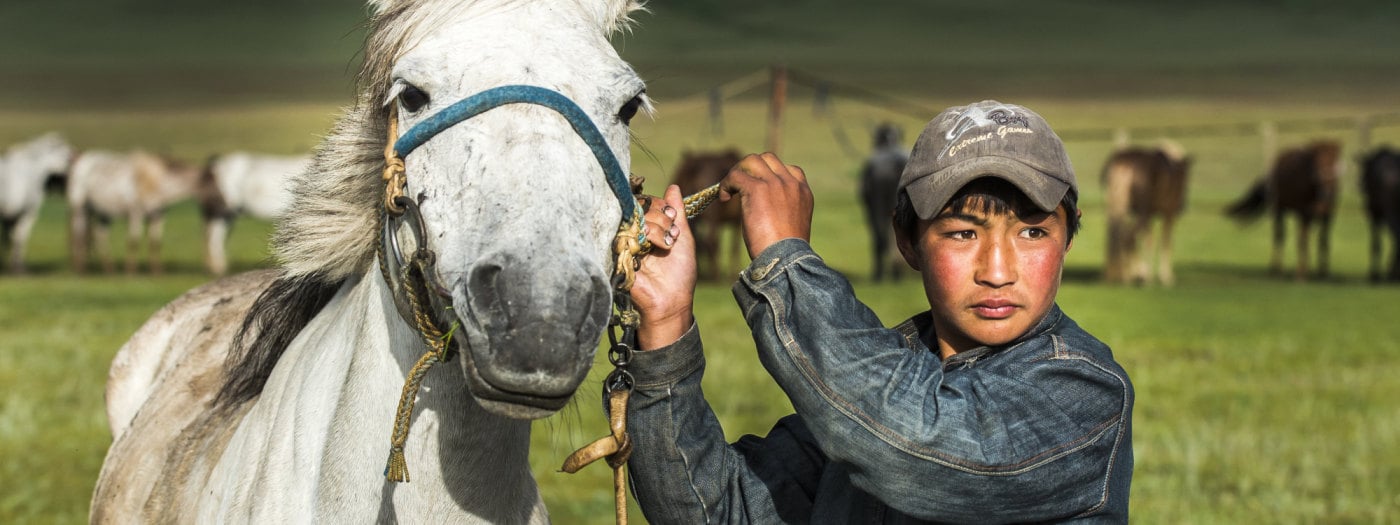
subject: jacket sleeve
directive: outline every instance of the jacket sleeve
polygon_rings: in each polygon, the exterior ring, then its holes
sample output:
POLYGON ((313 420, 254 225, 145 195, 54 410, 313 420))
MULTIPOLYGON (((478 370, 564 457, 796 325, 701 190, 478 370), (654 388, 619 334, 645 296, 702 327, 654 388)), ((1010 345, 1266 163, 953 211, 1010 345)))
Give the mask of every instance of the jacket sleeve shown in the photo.
POLYGON ((781 419, 765 437, 745 436, 732 445, 727 443, 721 427, 701 391, 704 360, 697 328, 693 325, 681 339, 669 347, 635 354, 630 368, 636 381, 628 411, 628 432, 634 447, 628 463, 631 475, 631 487, 646 518, 653 523, 810 523, 813 496, 825 461, 805 426, 795 415, 781 419))
POLYGON ((945 370, 941 359, 922 344, 910 345, 901 332, 885 328, 873 312, 856 299, 847 279, 824 264, 804 241, 788 238, 758 256, 733 289, 754 336, 761 362, 780 384, 830 461, 848 465, 855 485, 905 514, 930 521, 983 522, 994 508, 999 520, 1038 521, 1087 515, 1099 511, 1106 503, 1115 453, 1124 453, 1132 395, 1126 377, 1053 339, 1032 349, 1011 347, 997 353, 998 367, 975 363, 945 370))

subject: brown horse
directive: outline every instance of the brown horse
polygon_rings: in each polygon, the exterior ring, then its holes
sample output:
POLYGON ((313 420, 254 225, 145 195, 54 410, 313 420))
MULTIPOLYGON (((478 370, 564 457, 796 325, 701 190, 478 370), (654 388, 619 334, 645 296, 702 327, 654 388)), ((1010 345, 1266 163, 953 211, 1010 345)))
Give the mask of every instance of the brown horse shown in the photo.
MULTIPOLYGON (((740 269, 740 235, 738 228, 740 221, 739 199, 732 199, 727 202, 715 202, 704 212, 692 221, 692 229, 696 235, 699 278, 706 280, 717 280, 721 274, 726 275, 736 274, 740 269), (728 263, 723 269, 719 266, 721 237, 724 230, 730 230, 728 254, 728 263)), ((737 150, 731 149, 726 151, 708 152, 683 152, 681 161, 674 172, 672 183, 679 186, 683 194, 689 195, 719 182, 742 158, 737 150)))
POLYGON ((1365 209, 1370 227, 1370 278, 1374 281, 1381 281, 1380 261, 1382 253, 1381 240, 1381 227, 1388 228, 1390 232, 1392 257, 1385 278, 1392 281, 1400 281, 1400 152, 1383 146, 1362 159, 1361 187, 1365 203, 1365 209))
POLYGON ((1274 274, 1282 273, 1282 251, 1285 240, 1284 213, 1291 212, 1298 216, 1297 248, 1298 252, 1295 279, 1303 280, 1308 277, 1309 231, 1314 222, 1318 227, 1318 277, 1325 277, 1329 274, 1328 261, 1330 227, 1336 206, 1341 156, 1340 144, 1333 141, 1318 140, 1306 145, 1285 150, 1278 155, 1269 173, 1254 185, 1246 195, 1228 207, 1225 213, 1242 222, 1247 222, 1257 218, 1267 209, 1273 210, 1273 247, 1269 271, 1274 274))
POLYGON ((1159 148, 1131 147, 1114 152, 1105 163, 1101 176, 1107 210, 1108 228, 1107 256, 1104 277, 1109 283, 1124 283, 1145 284, 1152 280, 1152 266, 1144 255, 1154 249, 1152 219, 1159 218, 1161 226, 1160 243, 1156 248, 1158 260, 1156 277, 1163 286, 1171 286, 1175 283, 1172 262, 1172 234, 1174 223, 1185 207, 1190 160, 1175 143, 1166 142, 1159 148), (1140 251, 1140 240, 1146 248, 1140 251))
POLYGON ((113 218, 125 218, 128 222, 128 238, 125 263, 126 273, 135 273, 143 233, 148 243, 149 267, 154 274, 163 272, 160 252, 164 226, 164 211, 175 203, 191 197, 201 183, 199 167, 141 151, 126 153, 103 151, 88 151, 79 155, 71 167, 67 189, 67 198, 69 206, 71 255, 74 272, 85 272, 89 248, 96 249, 104 270, 109 273, 114 270, 108 247, 108 229, 113 218))
POLYGON ((893 280, 898 280, 905 263, 894 248, 892 219, 897 197, 898 182, 908 160, 909 153, 901 145, 902 131, 892 124, 884 123, 876 128, 873 134, 873 151, 862 167, 860 175, 859 197, 865 212, 868 229, 871 233, 873 258, 872 265, 874 282, 882 280, 887 270, 893 280))

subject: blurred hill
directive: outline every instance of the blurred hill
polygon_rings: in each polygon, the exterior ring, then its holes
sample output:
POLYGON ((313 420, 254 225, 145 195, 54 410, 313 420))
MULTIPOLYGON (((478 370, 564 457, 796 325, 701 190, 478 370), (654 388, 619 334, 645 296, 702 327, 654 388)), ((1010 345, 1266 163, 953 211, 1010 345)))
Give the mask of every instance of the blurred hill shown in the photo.
MULTIPOLYGON (((1187 97, 1191 96, 1343 98, 1393 93, 1400 77, 1399 3, 1383 0, 1304 1, 1300 0, 1155 1, 1137 0, 876 0, 860 2, 829 0, 652 0, 634 32, 616 37, 618 48, 650 82, 652 92, 663 98, 690 94, 778 61, 835 80, 903 94, 1014 96, 1030 93, 1068 97, 1187 97)), ((0 7, 0 107, 151 106, 291 100, 348 101, 363 33, 364 4, 353 0, 6 0, 0 7)))

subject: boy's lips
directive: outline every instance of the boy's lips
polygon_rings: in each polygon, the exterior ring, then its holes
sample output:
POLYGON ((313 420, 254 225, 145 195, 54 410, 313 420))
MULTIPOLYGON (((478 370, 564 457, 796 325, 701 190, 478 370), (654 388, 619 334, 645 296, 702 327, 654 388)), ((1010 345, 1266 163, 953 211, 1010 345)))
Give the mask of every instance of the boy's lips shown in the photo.
POLYGON ((1011 316, 1019 306, 1011 301, 1003 299, 988 299, 976 303, 972 305, 972 309, 977 316, 985 319, 1004 319, 1011 316))

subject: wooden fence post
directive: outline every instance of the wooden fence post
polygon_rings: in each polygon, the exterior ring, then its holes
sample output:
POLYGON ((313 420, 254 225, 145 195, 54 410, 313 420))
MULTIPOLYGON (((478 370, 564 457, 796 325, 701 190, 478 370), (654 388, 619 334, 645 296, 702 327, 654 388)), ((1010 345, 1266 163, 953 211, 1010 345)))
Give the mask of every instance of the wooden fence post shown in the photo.
POLYGON ((1259 126, 1259 132, 1261 136, 1261 150, 1263 157, 1263 169, 1266 173, 1273 164, 1274 157, 1277 151, 1278 140, 1276 123, 1269 121, 1262 121, 1259 126))
POLYGON ((785 66, 775 65, 771 68, 771 81, 772 93, 770 98, 769 117, 766 145, 767 151, 779 154, 782 140, 782 118, 786 103, 787 89, 787 72, 785 66))
POLYGON ((1113 137, 1113 142, 1116 150, 1120 150, 1129 146, 1131 142, 1131 133, 1127 127, 1119 127, 1114 130, 1113 137))
POLYGON ((709 95, 709 111, 711 134, 715 137, 722 137, 724 133, 723 126, 722 105, 723 95, 720 87, 711 88, 709 95))
POLYGON ((1374 117, 1370 115, 1357 118, 1357 154, 1363 154, 1370 149, 1372 134, 1375 122, 1374 117))

